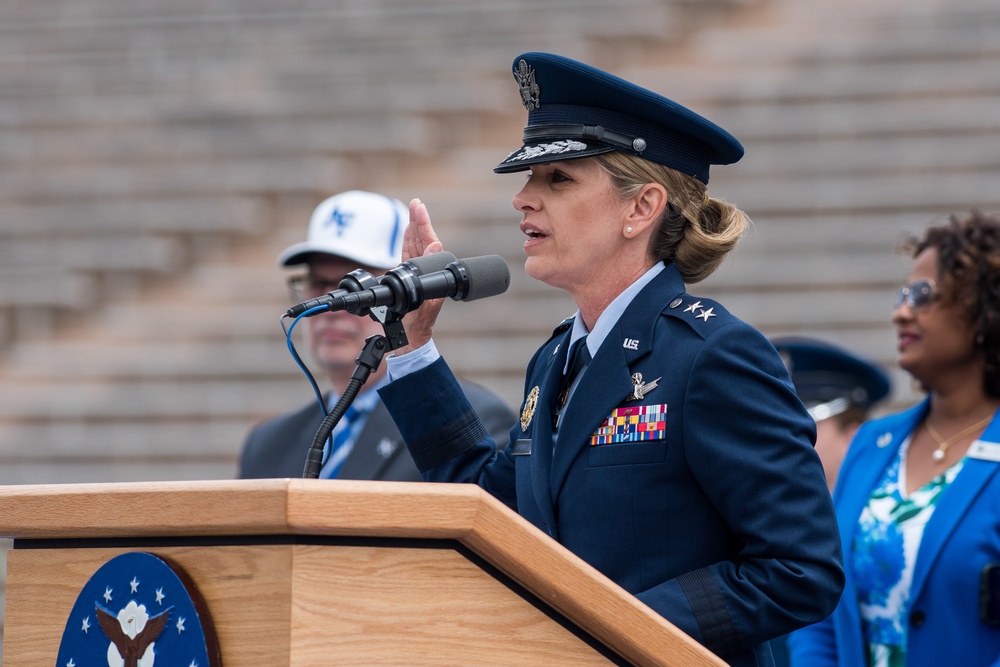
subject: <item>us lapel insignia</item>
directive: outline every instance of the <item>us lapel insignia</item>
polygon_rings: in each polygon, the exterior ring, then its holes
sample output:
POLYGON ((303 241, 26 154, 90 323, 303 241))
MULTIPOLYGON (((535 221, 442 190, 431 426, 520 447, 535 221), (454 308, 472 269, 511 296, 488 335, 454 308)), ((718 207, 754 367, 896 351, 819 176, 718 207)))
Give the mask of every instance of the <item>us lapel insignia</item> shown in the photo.
POLYGON ((889 431, 879 436, 876 443, 879 448, 883 448, 889 445, 892 441, 892 435, 889 431))
POLYGON ((643 377, 641 373, 634 373, 632 376, 633 387, 632 392, 626 400, 642 401, 645 395, 657 387, 661 377, 648 383, 643 382, 643 377))
POLYGON ((539 391, 539 387, 535 386, 530 391, 525 401, 520 418, 520 424, 523 431, 526 431, 532 420, 536 407, 539 391))

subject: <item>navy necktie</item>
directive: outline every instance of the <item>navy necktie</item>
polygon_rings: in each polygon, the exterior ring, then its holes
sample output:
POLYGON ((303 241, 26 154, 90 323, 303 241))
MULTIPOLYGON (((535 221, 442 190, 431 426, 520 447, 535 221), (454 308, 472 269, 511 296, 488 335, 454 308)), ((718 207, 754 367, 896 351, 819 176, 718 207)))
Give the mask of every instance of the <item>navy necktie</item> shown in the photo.
POLYGON ((558 399, 558 407, 560 411, 566 405, 573 382, 576 377, 591 360, 591 355, 586 344, 587 336, 583 336, 574 342, 569 352, 568 370, 564 377, 561 390, 558 399))
POLYGON ((573 345, 570 351, 569 358, 569 369, 566 375, 566 384, 571 383, 580 372, 591 360, 591 355, 586 344, 587 336, 581 336, 573 345))

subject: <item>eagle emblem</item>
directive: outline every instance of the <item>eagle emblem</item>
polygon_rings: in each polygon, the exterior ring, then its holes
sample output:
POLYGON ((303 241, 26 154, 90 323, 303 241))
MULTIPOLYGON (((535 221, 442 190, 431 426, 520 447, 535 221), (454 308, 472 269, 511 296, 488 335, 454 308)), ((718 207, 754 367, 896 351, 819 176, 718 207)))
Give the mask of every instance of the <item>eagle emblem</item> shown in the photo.
POLYGON ((523 59, 519 61, 516 75, 521 96, 522 103, 529 112, 534 110, 540 108, 540 88, 536 82, 535 77, 535 72, 523 59))
POLYGON ((67 618, 54 667, 155 667, 191 667, 221 667, 221 654, 204 601, 196 599, 197 590, 193 581, 182 577, 183 572, 170 563, 150 553, 136 551, 119 554, 101 565, 82 588, 67 618))
POLYGON ((99 604, 95 604, 97 617, 100 627, 113 645, 108 647, 109 663, 111 666, 115 649, 124 662, 123 667, 152 667, 154 660, 153 645, 163 630, 169 618, 170 608, 150 618, 144 605, 137 605, 135 601, 130 601, 116 616, 99 604))

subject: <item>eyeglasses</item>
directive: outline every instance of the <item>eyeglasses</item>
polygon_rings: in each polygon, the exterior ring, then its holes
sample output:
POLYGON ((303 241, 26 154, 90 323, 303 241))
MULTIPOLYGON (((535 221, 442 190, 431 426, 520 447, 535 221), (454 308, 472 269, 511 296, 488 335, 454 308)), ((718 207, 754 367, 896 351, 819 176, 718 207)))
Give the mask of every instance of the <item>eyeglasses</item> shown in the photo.
POLYGON ((900 287, 897 292, 894 305, 894 309, 899 307, 905 303, 910 308, 914 310, 919 310, 925 308, 933 301, 936 296, 936 287, 933 281, 928 279, 921 279, 900 287))
POLYGON ((310 299, 317 298, 337 289, 341 280, 325 280, 318 277, 307 275, 301 275, 289 278, 287 282, 290 294, 293 300, 297 302, 301 302, 310 299))

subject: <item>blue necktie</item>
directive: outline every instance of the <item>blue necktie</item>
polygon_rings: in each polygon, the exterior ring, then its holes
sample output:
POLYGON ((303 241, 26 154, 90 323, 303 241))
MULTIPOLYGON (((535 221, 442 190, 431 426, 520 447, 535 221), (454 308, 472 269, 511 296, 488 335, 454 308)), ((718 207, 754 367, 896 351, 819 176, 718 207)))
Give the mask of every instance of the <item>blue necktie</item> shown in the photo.
POLYGON ((362 413, 352 405, 346 410, 331 435, 332 443, 329 449, 329 454, 326 459, 320 474, 320 478, 332 479, 337 477, 349 453, 344 446, 351 441, 353 424, 362 413))

